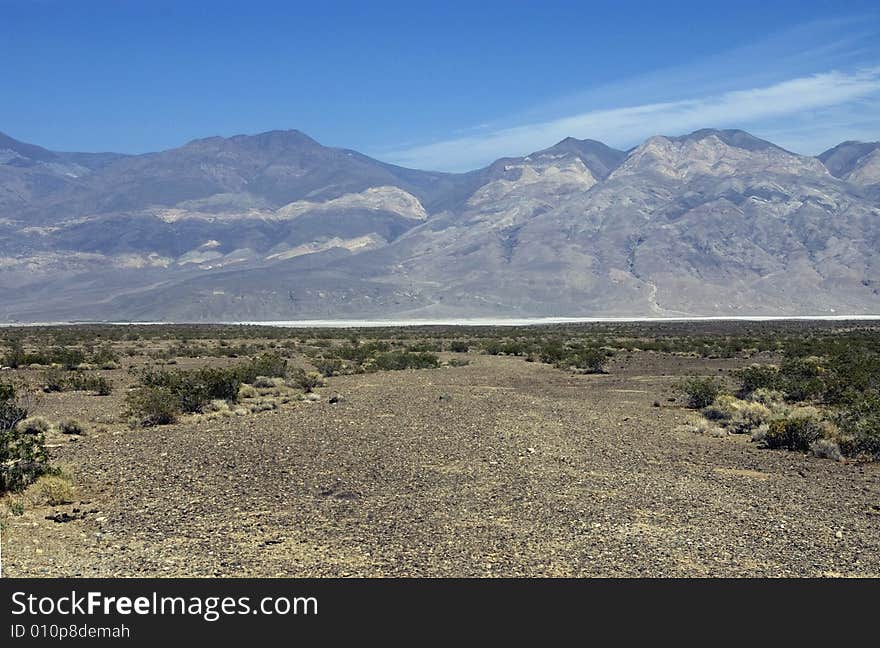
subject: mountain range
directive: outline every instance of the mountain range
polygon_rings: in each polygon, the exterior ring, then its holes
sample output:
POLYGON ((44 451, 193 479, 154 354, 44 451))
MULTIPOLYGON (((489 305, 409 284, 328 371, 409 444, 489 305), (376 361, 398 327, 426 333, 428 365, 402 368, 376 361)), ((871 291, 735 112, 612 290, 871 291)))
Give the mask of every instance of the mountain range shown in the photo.
POLYGON ((742 131, 706 129, 678 137, 656 136, 625 152, 595 141, 570 138, 524 157, 506 158, 469 173, 428 172, 389 165, 351 150, 326 147, 296 130, 194 140, 179 148, 141 155, 56 152, 0 134, 0 322, 57 321, 243 321, 307 319, 572 316, 795 315, 880 314, 880 143, 845 142, 815 157, 796 154, 742 131))

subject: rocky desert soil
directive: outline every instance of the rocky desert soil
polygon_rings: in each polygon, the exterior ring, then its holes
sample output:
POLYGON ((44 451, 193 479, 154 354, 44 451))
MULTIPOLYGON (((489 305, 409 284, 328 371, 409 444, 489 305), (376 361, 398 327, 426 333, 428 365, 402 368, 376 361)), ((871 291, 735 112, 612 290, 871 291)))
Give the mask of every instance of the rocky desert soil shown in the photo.
POLYGON ((763 450, 742 437, 710 438, 677 429, 695 415, 669 399, 681 375, 724 373, 739 362, 639 352, 615 357, 607 375, 575 375, 521 358, 468 354, 469 366, 332 377, 318 399, 246 416, 191 419, 169 426, 134 431, 120 425, 98 426, 123 396, 48 395, 39 406, 47 416, 77 415, 96 428, 73 443, 61 438, 52 450, 54 459, 74 472, 80 498, 72 505, 37 508, 4 519, 3 566, 5 576, 627 576, 880 576, 880 465, 833 462, 792 452, 763 450), (45 518, 66 513, 74 520, 62 524, 45 518))

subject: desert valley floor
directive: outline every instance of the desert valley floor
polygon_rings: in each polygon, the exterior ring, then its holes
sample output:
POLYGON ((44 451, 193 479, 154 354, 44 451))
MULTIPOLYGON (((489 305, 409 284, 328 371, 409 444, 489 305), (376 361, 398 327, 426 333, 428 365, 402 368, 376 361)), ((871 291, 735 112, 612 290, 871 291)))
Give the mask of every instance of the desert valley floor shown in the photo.
MULTIPOLYGON (((468 358, 468 365, 332 376, 312 396, 248 415, 186 417, 171 425, 130 430, 112 413, 123 408, 123 388, 106 397, 67 391, 42 395, 34 412, 52 420, 73 415, 91 429, 81 436, 50 434, 51 457, 74 479, 78 495, 70 504, 30 507, 18 515, 4 514, 2 554, 5 576, 298 576, 880 576, 880 466, 876 463, 838 462, 794 452, 765 450, 742 435, 712 438, 682 428, 695 415, 676 401, 674 385, 686 375, 725 375, 755 359, 698 357, 637 351, 611 357, 606 374, 582 375, 512 356, 441 352, 440 359, 468 358)), ((121 368, 104 373, 124 384, 127 372, 121 368)), ((202 362, 181 358, 181 368, 202 362)), ((27 377, 29 368, 10 372, 27 377)))

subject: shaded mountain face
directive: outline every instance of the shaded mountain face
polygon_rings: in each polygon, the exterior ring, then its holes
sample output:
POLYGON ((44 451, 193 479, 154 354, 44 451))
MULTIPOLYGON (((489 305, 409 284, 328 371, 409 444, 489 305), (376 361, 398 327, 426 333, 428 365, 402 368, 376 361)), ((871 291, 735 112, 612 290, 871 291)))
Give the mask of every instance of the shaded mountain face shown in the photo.
POLYGON ((222 321, 354 317, 669 315, 714 315, 876 313, 880 310, 880 206, 877 144, 845 143, 815 158, 797 155, 742 131, 704 129, 683 137, 653 137, 626 153, 592 140, 567 139, 528 156, 504 159, 467 174, 432 173, 395 167, 348 150, 324 147, 297 130, 197 140, 177 149, 139 156, 59 153, 0 137, 0 320, 151 320, 222 321))
POLYGON ((830 173, 836 177, 844 179, 853 184, 867 186, 880 184, 880 142, 872 142, 866 143, 849 141, 841 144, 817 156, 828 169, 830 173))

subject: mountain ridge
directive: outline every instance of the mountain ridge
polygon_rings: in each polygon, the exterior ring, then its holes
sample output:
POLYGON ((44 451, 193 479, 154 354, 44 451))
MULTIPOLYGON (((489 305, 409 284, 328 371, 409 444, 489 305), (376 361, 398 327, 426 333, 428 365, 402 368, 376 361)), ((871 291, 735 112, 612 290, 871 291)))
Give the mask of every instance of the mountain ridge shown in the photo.
POLYGON ((327 147, 294 129, 249 135, 201 137, 176 148, 142 155, 58 153, 0 134, 0 321, 63 319, 181 319, 189 321, 289 319, 408 315, 513 316, 819 314, 880 312, 880 144, 844 142, 816 157, 798 155, 740 130, 701 129, 682 136, 655 136, 624 152, 596 140, 568 138, 522 157, 504 158, 468 173, 442 173, 396 167, 348 149, 327 147))

